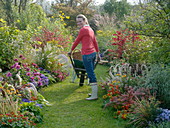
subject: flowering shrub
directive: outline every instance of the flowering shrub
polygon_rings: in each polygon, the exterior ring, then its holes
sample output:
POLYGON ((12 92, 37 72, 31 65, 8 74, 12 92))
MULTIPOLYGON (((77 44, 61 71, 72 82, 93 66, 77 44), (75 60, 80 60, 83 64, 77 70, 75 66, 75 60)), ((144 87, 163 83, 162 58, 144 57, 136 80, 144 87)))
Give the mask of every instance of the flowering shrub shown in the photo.
POLYGON ((31 117, 33 117, 33 115, 32 115, 28 112, 27 112, 23 114, 19 112, 16 114, 15 114, 11 112, 12 113, 4 114, 6 115, 0 114, 0 127, 3 128, 9 127, 14 128, 30 128, 36 125, 31 119, 31 117), (30 117, 27 116, 30 115, 30 117))
POLYGON ((49 79, 44 74, 40 73, 40 70, 37 64, 33 63, 32 64, 24 63, 25 57, 24 58, 21 54, 19 57, 19 59, 14 59, 14 60, 16 63, 12 65, 10 70, 6 73, 6 76, 4 76, 5 80, 9 83, 17 86, 19 85, 20 86, 24 85, 25 86, 30 82, 34 84, 34 85, 37 89, 41 87, 49 84, 49 79), (19 75, 17 78, 17 74, 19 75), (17 80, 18 78, 18 82, 17 80))
POLYGON ((58 81, 63 81, 69 74, 65 72, 63 72, 59 70, 55 71, 52 71, 51 73, 55 80, 58 81))
POLYGON ((1 96, 0 101, 0 114, 6 114, 12 112, 15 114, 17 113, 19 107, 19 103, 20 99, 19 95, 15 94, 17 93, 15 89, 13 87, 7 88, 5 84, 5 87, 0 87, 0 98, 1 96))
POLYGON ((103 96, 104 102, 104 108, 108 108, 109 107, 113 109, 114 111, 114 118, 118 118, 121 117, 122 119, 126 119, 128 114, 133 111, 131 110, 130 110, 132 103, 133 105, 136 101, 136 97, 138 97, 140 99, 147 99, 151 96, 150 91, 149 89, 145 88, 138 88, 134 86, 134 87, 126 85, 125 85, 122 83, 127 76, 125 75, 115 74, 117 75, 115 79, 116 80, 104 82, 99 85, 105 90, 106 94, 106 95, 103 96))
MULTIPOLYGON (((41 32, 35 36, 33 40, 37 41, 37 43, 33 46, 36 48, 40 48, 44 49, 44 46, 45 48, 47 44, 50 43, 54 46, 56 47, 60 47, 67 48, 69 43, 70 38, 63 35, 62 36, 62 32, 59 29, 55 28, 55 30, 51 31, 46 28, 42 28, 42 32, 41 32)), ((41 51, 44 52, 44 51, 45 50, 41 51)))
POLYGON ((137 98, 136 97, 136 102, 132 105, 131 110, 132 108, 132 112, 129 116, 131 126, 132 125, 136 127, 141 128, 148 127, 151 122, 152 124, 155 120, 157 116, 160 112, 159 107, 160 102, 156 100, 154 96, 152 97, 147 98, 149 99, 141 99, 141 100, 137 98))
POLYGON ((114 40, 112 40, 110 45, 113 46, 107 51, 109 51, 108 55, 107 55, 109 59, 113 60, 117 58, 118 59, 123 58, 127 60, 129 60, 129 51, 131 51, 131 50, 136 48, 136 45, 139 45, 134 43, 137 41, 141 41, 141 40, 138 35, 131 31, 129 31, 126 29, 121 31, 116 31, 116 34, 113 34, 114 37, 112 39, 114 40))
POLYGON ((22 45, 23 47, 22 39, 20 35, 20 30, 19 30, 15 27, 11 26, 7 26, 7 22, 2 19, 0 19, 0 40, 1 38, 0 43, 1 44, 0 47, 1 51, 0 52, 0 64, 3 71, 7 71, 9 69, 9 65, 10 65, 13 59, 13 58, 18 52, 21 47, 22 45))

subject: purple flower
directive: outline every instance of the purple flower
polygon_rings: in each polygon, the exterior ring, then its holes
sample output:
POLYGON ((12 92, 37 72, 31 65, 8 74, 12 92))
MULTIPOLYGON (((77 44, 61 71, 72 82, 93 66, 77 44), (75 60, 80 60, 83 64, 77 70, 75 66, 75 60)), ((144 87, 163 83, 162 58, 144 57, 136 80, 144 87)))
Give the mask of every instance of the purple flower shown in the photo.
POLYGON ((8 77, 11 77, 12 75, 13 74, 9 72, 5 75, 8 77))
POLYGON ((30 68, 26 68, 26 71, 30 71, 30 68))
POLYGON ((40 81, 38 81, 38 86, 42 86, 44 84, 40 81))
POLYGON ((29 102, 33 102, 35 101, 31 101, 28 99, 23 98, 22 101, 22 102, 26 102, 31 103, 29 102))
POLYGON ((11 66, 11 69, 15 68, 18 64, 19 63, 15 63, 15 64, 11 66))
POLYGON ((4 80, 3 79, 3 77, 0 77, 0 81, 4 80))
POLYGON ((31 80, 34 80, 34 77, 30 77, 31 80))
POLYGON ((23 56, 24 55, 19 55, 19 58, 22 58, 23 56))
POLYGON ((32 74, 29 72, 27 72, 26 75, 29 76, 32 74))
POLYGON ((35 106, 37 106, 41 108, 43 107, 43 104, 40 104, 36 103, 35 106))
POLYGON ((21 69, 20 65, 18 65, 17 64, 16 69, 21 69))
POLYGON ((13 60, 17 62, 18 60, 19 59, 15 59, 13 60))

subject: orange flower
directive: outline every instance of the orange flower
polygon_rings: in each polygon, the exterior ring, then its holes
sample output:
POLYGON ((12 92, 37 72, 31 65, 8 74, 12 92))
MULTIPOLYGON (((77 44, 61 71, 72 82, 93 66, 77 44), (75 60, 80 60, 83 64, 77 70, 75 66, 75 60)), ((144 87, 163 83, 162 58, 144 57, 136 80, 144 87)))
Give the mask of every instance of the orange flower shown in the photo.
POLYGON ((122 119, 126 119, 127 115, 128 114, 122 114, 122 118, 121 116, 122 119))
POLYGON ((121 111, 117 111, 117 115, 120 115, 121 111))

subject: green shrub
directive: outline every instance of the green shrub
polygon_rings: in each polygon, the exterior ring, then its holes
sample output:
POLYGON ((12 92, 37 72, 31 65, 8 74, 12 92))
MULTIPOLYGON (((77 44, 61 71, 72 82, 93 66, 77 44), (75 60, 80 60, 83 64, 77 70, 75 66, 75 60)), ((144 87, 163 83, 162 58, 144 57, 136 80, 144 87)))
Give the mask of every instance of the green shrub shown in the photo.
POLYGON ((144 81, 144 85, 143 83, 142 86, 152 88, 155 93, 156 91, 156 97, 160 102, 161 100, 161 107, 170 109, 170 97, 169 99, 170 95, 169 91, 170 89, 170 70, 169 66, 165 65, 158 64, 156 65, 150 65, 149 69, 150 69, 148 73, 146 75, 143 80, 144 81))
POLYGON ((135 103, 132 105, 131 109, 133 110, 132 112, 129 116, 130 122, 130 124, 135 126, 135 128, 144 128, 148 126, 150 122, 154 122, 154 121, 156 118, 159 113, 160 115, 159 108, 158 110, 159 102, 154 98, 156 97, 150 97, 150 98, 146 100, 146 99, 139 100, 138 98, 137 98, 135 103))

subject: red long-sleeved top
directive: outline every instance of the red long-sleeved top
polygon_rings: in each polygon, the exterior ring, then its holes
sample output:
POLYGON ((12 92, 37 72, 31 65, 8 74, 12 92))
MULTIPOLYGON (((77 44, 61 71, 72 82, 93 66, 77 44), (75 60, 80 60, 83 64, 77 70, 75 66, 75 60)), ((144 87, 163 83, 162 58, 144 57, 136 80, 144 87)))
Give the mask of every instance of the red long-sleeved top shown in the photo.
POLYGON ((94 52, 99 52, 98 44, 96 40, 96 38, 94 34, 94 32, 91 28, 90 26, 85 26, 81 28, 79 32, 78 36, 74 42, 71 49, 73 51, 79 43, 82 43, 82 46, 81 51, 82 55, 86 55, 90 54, 94 52))

